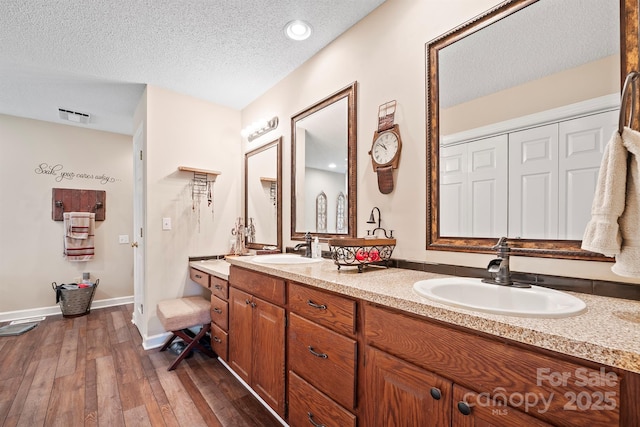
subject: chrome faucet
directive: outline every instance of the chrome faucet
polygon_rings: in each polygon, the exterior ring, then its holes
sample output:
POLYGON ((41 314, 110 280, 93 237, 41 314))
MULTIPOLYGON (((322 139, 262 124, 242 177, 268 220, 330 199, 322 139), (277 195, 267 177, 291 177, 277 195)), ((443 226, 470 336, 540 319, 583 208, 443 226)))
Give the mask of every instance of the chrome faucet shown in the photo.
POLYGON ((510 248, 509 248, 506 237, 501 237, 496 245, 491 248, 497 251, 497 258, 490 261, 487 269, 491 273, 495 274, 493 279, 483 281, 505 286, 509 286, 513 285, 513 281, 511 279, 511 275, 509 265, 510 248))
POLYGON ((490 273, 494 274, 493 279, 483 279, 482 282, 506 286, 510 286, 527 288, 531 286, 525 283, 515 282, 512 279, 509 265, 510 249, 506 237, 501 237, 497 243, 492 249, 496 250, 498 258, 494 259, 490 261, 487 268, 490 273))
POLYGON ((304 247, 305 248, 305 252, 304 257, 310 258, 312 257, 311 244, 312 239, 311 235, 308 231, 305 235, 305 243, 301 243, 294 246, 294 250, 297 251, 304 247))

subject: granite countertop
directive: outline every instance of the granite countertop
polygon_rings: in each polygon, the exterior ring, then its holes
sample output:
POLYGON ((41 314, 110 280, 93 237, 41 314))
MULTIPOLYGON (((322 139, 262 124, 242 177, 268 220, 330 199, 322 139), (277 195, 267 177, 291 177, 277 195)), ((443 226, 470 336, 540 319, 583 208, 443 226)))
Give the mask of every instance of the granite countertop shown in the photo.
POLYGON ((189 266, 195 268, 199 270, 217 277, 224 280, 228 280, 229 274, 229 270, 230 264, 226 260, 222 259, 210 259, 212 260, 192 261, 189 262, 189 266))
POLYGON ((414 282, 425 279, 447 277, 439 274, 403 269, 369 266, 361 273, 354 267, 343 267, 340 271, 330 259, 312 264, 286 265, 258 264, 251 262, 252 257, 227 257, 229 264, 250 269, 393 308, 501 337, 635 372, 640 374, 640 302, 578 293, 569 293, 583 300, 587 306, 587 311, 577 316, 557 319, 528 318, 499 315, 468 310, 438 303, 422 297, 415 293, 412 288, 414 282))

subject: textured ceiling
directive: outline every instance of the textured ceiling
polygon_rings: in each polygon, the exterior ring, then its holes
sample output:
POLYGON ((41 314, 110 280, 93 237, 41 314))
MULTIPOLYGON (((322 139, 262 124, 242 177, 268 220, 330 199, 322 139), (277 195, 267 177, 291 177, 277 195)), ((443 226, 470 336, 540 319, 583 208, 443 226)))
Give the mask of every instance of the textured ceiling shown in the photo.
POLYGON ((62 108, 92 114, 90 128, 132 134, 132 114, 146 83, 151 84, 236 109, 244 107, 385 1, 383 0, 122 0, 98 1, 65 0, 3 0, 0 21, 0 113, 49 121, 59 122, 57 109, 62 108), (311 38, 300 43, 284 37, 284 24, 294 19, 306 20, 314 28, 311 38))
POLYGON ((516 13, 441 50, 439 54, 441 106, 445 108, 546 76, 618 53, 620 44, 619 9, 619 0, 546 0, 537 2, 516 13))

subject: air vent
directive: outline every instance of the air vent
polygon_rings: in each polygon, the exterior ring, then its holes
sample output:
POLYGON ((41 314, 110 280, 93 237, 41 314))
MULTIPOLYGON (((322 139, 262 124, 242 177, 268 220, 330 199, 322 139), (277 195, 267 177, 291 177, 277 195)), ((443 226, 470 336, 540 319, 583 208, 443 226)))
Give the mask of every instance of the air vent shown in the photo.
POLYGON ((59 108, 59 117, 63 120, 72 121, 70 122, 86 124, 90 122, 90 114, 59 108))

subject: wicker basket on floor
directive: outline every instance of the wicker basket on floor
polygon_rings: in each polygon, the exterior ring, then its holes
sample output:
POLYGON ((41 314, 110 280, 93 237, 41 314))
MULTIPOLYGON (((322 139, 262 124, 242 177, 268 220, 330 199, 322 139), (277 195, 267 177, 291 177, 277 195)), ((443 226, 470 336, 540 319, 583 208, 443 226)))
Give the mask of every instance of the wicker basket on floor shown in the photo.
POLYGON ((64 289, 63 285, 57 286, 55 281, 51 284, 57 295, 57 301, 60 306, 64 318, 70 318, 83 316, 89 314, 92 301, 99 283, 99 279, 97 279, 93 285, 85 288, 69 289, 64 289))

